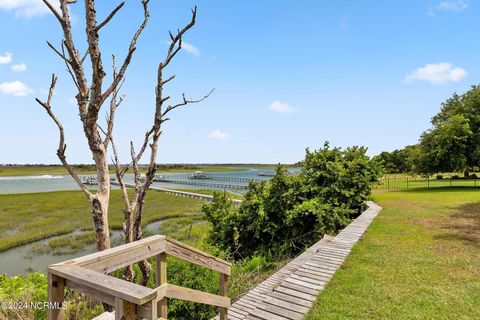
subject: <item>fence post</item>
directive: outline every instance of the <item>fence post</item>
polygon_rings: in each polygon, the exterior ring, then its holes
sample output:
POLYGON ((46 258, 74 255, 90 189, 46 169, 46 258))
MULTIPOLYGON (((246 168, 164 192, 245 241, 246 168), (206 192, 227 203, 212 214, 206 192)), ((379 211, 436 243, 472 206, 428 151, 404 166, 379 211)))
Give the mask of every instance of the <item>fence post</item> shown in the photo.
POLYGON ((54 307, 48 308, 48 314, 47 316, 48 320, 64 320, 64 313, 62 308, 62 304, 64 300, 64 279, 56 275, 52 274, 48 272, 48 303, 54 303, 54 307))
POLYGON ((115 298, 115 320, 135 320, 136 316, 135 311, 135 306, 133 303, 123 300, 119 298, 115 298))
POLYGON ((427 188, 429 188, 429 176, 427 176, 427 188))
POLYGON ((407 189, 409 189, 409 182, 408 177, 406 178, 407 184, 407 189))
MULTIPOLYGON (((220 295, 223 296, 228 296, 228 275, 221 273, 220 276, 220 295)), ((220 310, 220 320, 227 320, 228 316, 228 308, 221 307, 220 310)))
MULTIPOLYGON (((166 283, 167 283, 167 253, 161 253, 156 256, 156 286, 158 287, 166 283)), ((159 315, 158 316, 166 320, 167 318, 167 298, 162 298, 158 303, 157 307, 159 315)))

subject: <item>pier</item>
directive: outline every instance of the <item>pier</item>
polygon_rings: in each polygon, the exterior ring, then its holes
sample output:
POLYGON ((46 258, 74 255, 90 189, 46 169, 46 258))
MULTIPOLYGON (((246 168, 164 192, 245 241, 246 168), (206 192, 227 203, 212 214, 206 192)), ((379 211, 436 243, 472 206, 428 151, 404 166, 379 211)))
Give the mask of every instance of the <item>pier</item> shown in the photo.
POLYGON ((258 181, 257 179, 244 177, 237 177, 221 176, 217 176, 205 174, 201 176, 198 175, 194 173, 195 174, 190 174, 187 179, 200 180, 212 180, 217 181, 230 182, 249 183, 252 181, 258 181))
MULTIPOLYGON (((188 180, 182 180, 172 179, 166 176, 158 176, 153 180, 156 182, 175 184, 189 185, 207 187, 221 189, 229 189, 233 190, 237 189, 248 189, 247 185, 232 184, 224 183, 214 183, 202 181, 194 180, 196 181, 188 180)), ((83 177, 82 182, 87 185, 98 185, 98 180, 94 177, 83 177)), ((113 179, 111 181, 111 185, 118 185, 120 184, 113 179)), ((169 188, 164 190, 170 190, 169 188)))
POLYGON ((189 185, 207 187, 223 189, 246 189, 249 187, 246 185, 233 184, 223 183, 215 183, 203 181, 198 181, 203 179, 182 180, 174 179, 173 179, 168 176, 160 176, 160 175, 155 177, 154 181, 157 182, 176 184, 189 185))
MULTIPOLYGON (((183 191, 171 189, 155 187, 150 187, 149 190, 151 190, 159 192, 165 192, 165 193, 177 196, 188 198, 199 199, 204 200, 210 202, 214 199, 212 195, 208 195, 202 194, 183 191)), ((239 205, 242 201, 243 200, 234 199, 231 200, 234 204, 239 205)), ((126 183, 125 186, 129 188, 135 188, 135 185, 133 184, 126 183)), ((120 185, 119 183, 115 181, 116 182, 111 182, 112 185, 120 185)))

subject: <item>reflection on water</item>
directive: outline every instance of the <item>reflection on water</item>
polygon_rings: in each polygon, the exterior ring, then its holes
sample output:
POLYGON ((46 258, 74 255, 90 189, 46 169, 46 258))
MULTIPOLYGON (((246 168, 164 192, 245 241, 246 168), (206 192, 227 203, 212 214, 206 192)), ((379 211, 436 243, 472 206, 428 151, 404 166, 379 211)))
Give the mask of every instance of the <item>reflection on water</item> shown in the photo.
MULTIPOLYGON (((7 250, 0 252, 0 274, 5 274, 12 276, 28 272, 40 271, 45 273, 48 265, 75 258, 95 252, 95 243, 86 245, 83 249, 76 250, 70 253, 55 254, 51 252, 38 253, 38 249, 48 247, 49 241, 70 236, 80 235, 87 232, 78 230, 66 235, 52 237, 36 241, 7 250)), ((143 227, 143 232, 147 235, 159 234, 162 220, 150 223, 143 227)), ((123 231, 119 230, 111 230, 111 238, 112 246, 123 244, 123 231)))

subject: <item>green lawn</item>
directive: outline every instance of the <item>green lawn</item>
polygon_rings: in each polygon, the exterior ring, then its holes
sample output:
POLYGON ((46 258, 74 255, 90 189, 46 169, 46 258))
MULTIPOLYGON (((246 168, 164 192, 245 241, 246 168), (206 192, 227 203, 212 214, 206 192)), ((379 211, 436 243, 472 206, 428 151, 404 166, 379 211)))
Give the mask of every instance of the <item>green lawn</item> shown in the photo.
POLYGON ((480 187, 480 179, 452 179, 448 178, 442 179, 436 179, 433 177, 428 180, 419 176, 413 177, 409 177, 405 176, 403 177, 389 177, 380 179, 380 181, 377 187, 378 190, 395 190, 410 189, 425 188, 448 187, 480 187))
POLYGON ((375 200, 384 208, 373 222, 362 240, 356 245, 344 264, 321 294, 306 319, 310 320, 317 319, 480 319, 480 190, 464 188, 440 188, 427 190, 377 193, 375 200))
MULTIPOLYGON (((78 229, 91 230, 93 225, 88 202, 81 191, 59 191, 58 192, 0 195, 0 251, 14 246, 55 235, 67 233, 78 229)), ((145 208, 144 223, 167 218, 201 213, 201 206, 205 201, 179 197, 158 192, 150 192, 147 197, 145 208)), ((109 213, 109 223, 112 228, 121 228, 123 221, 123 204, 119 190, 112 190, 112 195, 109 213)))

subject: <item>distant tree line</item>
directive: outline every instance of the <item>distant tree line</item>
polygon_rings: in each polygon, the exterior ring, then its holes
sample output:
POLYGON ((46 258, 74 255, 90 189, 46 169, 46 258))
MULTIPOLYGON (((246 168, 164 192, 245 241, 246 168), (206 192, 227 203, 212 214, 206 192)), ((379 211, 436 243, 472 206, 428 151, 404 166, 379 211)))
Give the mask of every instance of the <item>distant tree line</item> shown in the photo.
POLYGON ((389 152, 383 152, 375 157, 383 162, 386 173, 415 173, 427 175, 443 172, 462 172, 466 178, 473 172, 478 171, 480 166, 480 86, 475 85, 463 95, 455 94, 443 103, 440 111, 431 119, 432 127, 421 134, 418 144, 389 152))

